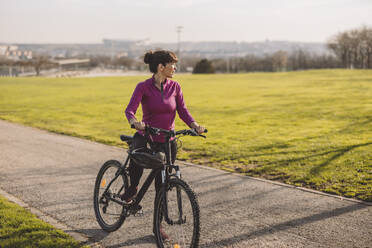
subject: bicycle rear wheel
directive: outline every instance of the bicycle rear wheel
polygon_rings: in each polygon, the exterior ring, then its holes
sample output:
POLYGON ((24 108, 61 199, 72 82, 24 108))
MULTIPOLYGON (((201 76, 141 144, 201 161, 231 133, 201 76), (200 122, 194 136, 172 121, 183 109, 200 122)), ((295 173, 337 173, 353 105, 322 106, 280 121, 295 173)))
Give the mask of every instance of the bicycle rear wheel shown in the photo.
POLYGON ((158 247, 165 248, 165 247, 180 248, 190 247, 191 248, 198 247, 200 232, 200 214, 199 207, 195 193, 191 189, 185 182, 180 179, 171 179, 169 182, 169 187, 162 189, 158 195, 155 203, 154 220, 155 235, 158 247))
POLYGON ((117 160, 111 160, 104 163, 99 172, 96 179, 94 191, 94 208, 97 221, 102 228, 106 231, 111 232, 117 230, 123 223, 126 217, 124 209, 122 205, 114 200, 120 201, 120 195, 128 186, 128 180, 127 176, 123 173, 119 173, 121 165, 117 160))

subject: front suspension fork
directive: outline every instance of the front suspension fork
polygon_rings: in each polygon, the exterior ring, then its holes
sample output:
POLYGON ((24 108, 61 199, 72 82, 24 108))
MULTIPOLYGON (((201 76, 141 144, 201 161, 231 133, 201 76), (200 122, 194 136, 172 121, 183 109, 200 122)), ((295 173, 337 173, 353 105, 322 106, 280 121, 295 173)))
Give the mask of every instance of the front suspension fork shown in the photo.
MULTIPOLYGON (((181 190, 180 188, 176 186, 177 205, 178 213, 178 220, 174 221, 169 218, 168 211, 168 189, 164 190, 165 193, 163 197, 164 197, 163 202, 163 213, 165 220, 169 225, 180 224, 184 224, 186 221, 186 217, 182 219, 183 213, 182 198, 181 194, 181 190)), ((169 175, 167 179, 167 175, 165 169, 161 171, 162 175, 162 182, 165 188, 170 186, 165 182, 169 180, 169 175)), ((181 177, 179 166, 175 166, 171 165, 173 166, 169 166, 170 170, 174 169, 176 170, 175 176, 180 179, 181 177)), ((171 170, 169 174, 168 172, 168 176, 171 172, 171 170)))

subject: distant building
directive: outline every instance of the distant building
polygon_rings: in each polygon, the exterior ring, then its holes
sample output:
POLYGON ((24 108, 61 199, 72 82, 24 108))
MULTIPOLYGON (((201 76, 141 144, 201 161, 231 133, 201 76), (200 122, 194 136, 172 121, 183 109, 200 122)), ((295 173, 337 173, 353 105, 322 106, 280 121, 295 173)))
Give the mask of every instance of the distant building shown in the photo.
POLYGON ((0 57, 4 57, 4 58, 17 61, 20 60, 31 60, 32 58, 32 51, 23 50, 19 50, 18 46, 10 45, 6 46, 0 46, 0 57))
POLYGON ((54 61, 57 65, 58 63, 59 69, 60 71, 65 70, 77 70, 87 68, 89 67, 90 59, 66 59, 62 60, 58 60, 54 61))
POLYGON ((116 54, 116 56, 117 58, 128 57, 128 52, 120 52, 116 54))
POLYGON ((103 43, 105 47, 109 48, 114 47, 129 48, 135 46, 141 46, 148 45, 149 43, 149 39, 137 40, 116 39, 115 39, 103 39, 103 43))
POLYGON ((0 56, 5 56, 5 54, 7 50, 7 46, 0 46, 0 56))

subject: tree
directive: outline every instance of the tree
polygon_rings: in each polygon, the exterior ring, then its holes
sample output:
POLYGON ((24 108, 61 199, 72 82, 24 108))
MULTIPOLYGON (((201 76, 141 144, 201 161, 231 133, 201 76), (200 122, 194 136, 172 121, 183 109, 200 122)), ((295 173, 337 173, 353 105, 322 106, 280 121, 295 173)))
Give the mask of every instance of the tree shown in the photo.
MULTIPOLYGON (((183 56, 182 59, 182 66, 181 71, 184 72, 188 71, 188 72, 192 70, 200 59, 200 57, 194 56, 183 56)), ((179 68, 177 68, 177 71, 179 71, 179 68)))
POLYGON ((130 69, 133 65, 134 63, 134 59, 127 57, 119 57, 121 58, 117 58, 112 61, 112 64, 116 67, 122 67, 126 69, 130 69))
POLYGON ((96 55, 98 56, 90 56, 90 67, 96 67, 100 66, 105 67, 111 64, 111 60, 110 56, 100 55, 96 55))
POLYGON ((45 67, 52 67, 56 64, 51 61, 50 61, 48 57, 43 55, 38 55, 33 57, 32 62, 31 62, 36 72, 36 75, 39 76, 40 74, 41 69, 45 67))
POLYGON ((211 61, 216 72, 220 72, 221 73, 225 72, 229 72, 229 69, 227 68, 229 65, 228 59, 230 58, 224 59, 220 58, 216 58, 211 61))
POLYGON ((333 36, 328 42, 328 46, 341 61, 345 68, 372 68, 372 28, 363 25, 363 27, 339 33, 333 36))
POLYGON ((287 67, 287 63, 288 57, 287 52, 283 51, 280 50, 272 55, 272 66, 274 71, 285 71, 287 67))
POLYGON ((215 73, 215 71, 214 67, 210 61, 206 59, 202 59, 196 64, 194 69, 193 72, 194 74, 203 73, 215 73))

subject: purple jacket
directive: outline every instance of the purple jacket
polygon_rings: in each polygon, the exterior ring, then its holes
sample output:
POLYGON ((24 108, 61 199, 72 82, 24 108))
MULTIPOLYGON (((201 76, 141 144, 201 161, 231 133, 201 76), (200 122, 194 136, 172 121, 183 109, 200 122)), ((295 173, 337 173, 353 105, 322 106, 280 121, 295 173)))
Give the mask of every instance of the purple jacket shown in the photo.
MULTIPOLYGON (((185 105, 181 88, 177 82, 167 79, 163 86, 163 95, 161 92, 155 85, 155 79, 152 77, 143 82, 140 82, 136 87, 129 103, 125 111, 128 121, 134 117, 140 102, 142 106, 143 117, 142 121, 147 125, 168 130, 173 130, 175 126, 174 122, 176 113, 176 110, 181 119, 189 126, 194 120, 187 109, 185 105)), ((165 142, 163 135, 153 136, 153 140, 157 142, 165 142)))

